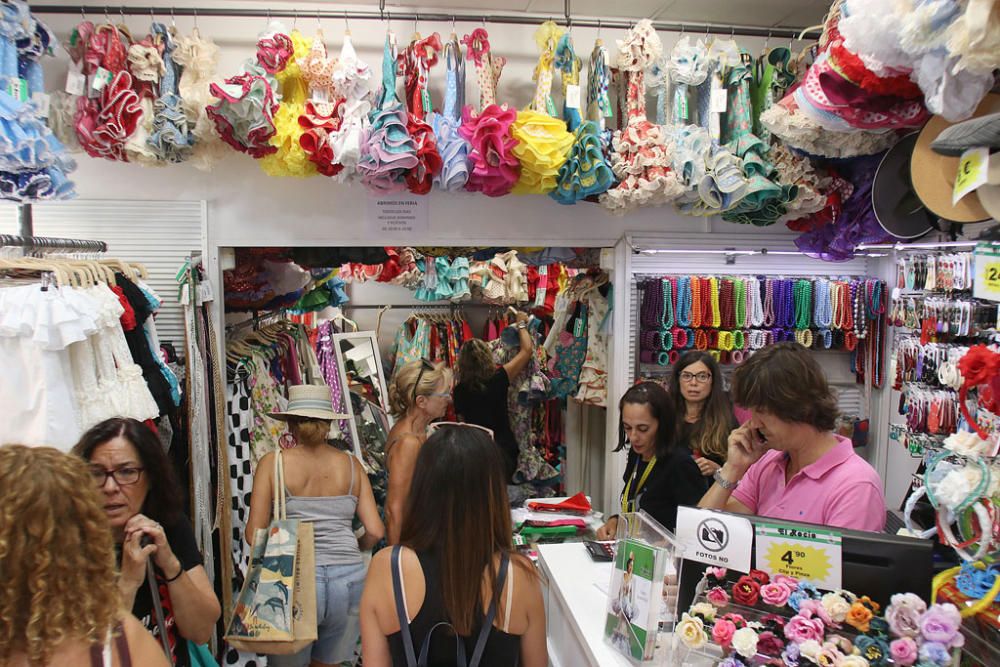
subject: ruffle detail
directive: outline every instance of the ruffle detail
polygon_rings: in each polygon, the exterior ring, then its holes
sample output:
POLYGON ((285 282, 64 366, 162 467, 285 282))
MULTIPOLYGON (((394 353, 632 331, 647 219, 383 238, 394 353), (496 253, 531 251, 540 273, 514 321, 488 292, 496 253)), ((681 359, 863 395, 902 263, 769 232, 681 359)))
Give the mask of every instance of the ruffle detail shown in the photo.
POLYGON ((141 119, 142 113, 139 97, 132 87, 132 75, 123 70, 118 72, 110 83, 104 86, 98 98, 89 101, 86 97, 79 98, 76 119, 77 134, 81 145, 91 157, 120 161, 126 161, 125 144, 136 129, 141 119))
POLYGON ((259 158, 276 151, 269 141, 275 132, 274 116, 279 106, 274 94, 274 88, 277 84, 273 77, 256 63, 249 61, 244 65, 247 69, 243 74, 227 79, 223 85, 214 84, 210 85, 210 93, 219 100, 206 107, 206 113, 213 123, 220 138, 235 150, 259 158))
POLYGON ((617 215, 621 215, 641 207, 663 205, 673 202, 683 194, 684 188, 670 168, 671 162, 670 139, 662 126, 655 125, 644 118, 631 119, 625 129, 615 132, 613 142, 613 157, 612 168, 619 183, 603 195, 600 201, 603 206, 617 215))
POLYGON ((357 166, 363 182, 370 190, 385 193, 404 190, 406 173, 417 166, 419 161, 415 153, 416 147, 407 129, 407 115, 400 102, 395 102, 386 109, 373 111, 370 121, 371 127, 364 132, 362 138, 363 152, 357 166))
POLYGON ((566 160, 574 140, 574 135, 567 131, 565 122, 542 112, 530 110, 519 111, 511 128, 511 134, 518 143, 511 149, 521 166, 520 177, 513 189, 513 194, 546 194, 556 188, 559 171, 566 160))
POLYGON ((177 163, 185 161, 190 154, 193 138, 189 135, 187 117, 183 109, 181 99, 177 93, 178 69, 171 56, 176 47, 172 37, 164 24, 154 23, 151 31, 163 45, 163 54, 164 74, 160 81, 159 98, 155 101, 151 133, 148 142, 160 162, 177 163))
POLYGON ((463 122, 458 131, 470 145, 469 156, 472 166, 466 189, 473 192, 481 192, 487 196, 496 197, 508 194, 517 182, 520 174, 520 164, 513 152, 518 142, 512 135, 511 130, 518 114, 512 109, 491 104, 477 114, 467 105, 463 111, 463 122))
POLYGON ((416 194, 426 194, 430 192, 434 179, 441 171, 443 162, 437 147, 434 132, 429 124, 409 114, 407 130, 414 144, 417 163, 405 176, 405 180, 408 190, 416 194))
POLYGON ((343 170, 343 165, 336 163, 333 149, 330 142, 330 137, 340 128, 343 100, 336 100, 336 103, 324 103, 309 101, 305 103, 303 114, 299 116, 298 121, 303 130, 299 140, 301 146, 308 159, 313 163, 320 174, 333 177, 343 170))
POLYGON ((191 34, 177 39, 173 57, 174 62, 182 68, 178 88, 189 128, 194 140, 194 145, 189 155, 189 162, 196 168, 203 170, 211 169, 217 161, 225 155, 225 148, 216 131, 213 123, 205 109, 216 101, 212 96, 209 88, 211 80, 215 77, 218 57, 218 48, 212 40, 202 38, 196 27, 191 34))
POLYGON ((330 139, 330 144, 333 150, 336 162, 345 168, 337 175, 341 181, 355 174, 360 155, 362 134, 369 126, 369 115, 372 108, 369 84, 371 73, 369 66, 358 58, 349 35, 345 35, 341 52, 333 75, 336 88, 344 99, 340 129, 330 139))
POLYGON ((603 194, 614 184, 614 173, 605 160, 603 155, 600 127, 593 121, 587 120, 580 124, 575 133, 575 139, 568 158, 559 170, 556 189, 549 195, 560 204, 573 204, 583 199, 603 194))
POLYGON ((790 146, 810 155, 837 158, 876 154, 885 151, 897 141, 897 135, 892 132, 831 132, 814 122, 802 113, 793 99, 787 97, 780 103, 773 106, 761 115, 761 122, 772 133, 790 146))
POLYGON ((995 70, 1000 69, 1000 4, 986 0, 971 0, 967 3, 966 11, 949 26, 947 33, 947 50, 958 57, 951 67, 956 74, 965 71, 975 75, 984 76, 992 75, 995 70))
POLYGON ((165 63, 158 48, 154 46, 142 43, 134 43, 128 49, 128 69, 137 80, 154 84, 158 84, 160 80, 166 73, 165 63))
POLYGON ((434 179, 435 184, 441 189, 448 192, 458 192, 464 190, 469 178, 470 168, 469 145, 459 132, 460 122, 455 118, 451 118, 439 113, 433 113, 429 117, 441 159, 442 165, 440 170, 434 179))
POLYGON ((334 73, 337 65, 336 59, 329 57, 326 47, 322 39, 321 35, 317 34, 313 39, 308 53, 303 57, 296 57, 301 73, 301 77, 311 92, 322 92, 327 100, 333 100, 338 94, 334 73))
POLYGON ((655 31, 649 19, 642 19, 629 31, 624 39, 617 41, 617 63, 620 70, 631 73, 643 72, 662 57, 662 43, 655 31))
POLYGON ((317 174, 316 166, 306 154, 300 143, 303 130, 298 118, 303 114, 308 91, 299 63, 309 52, 311 44, 297 31, 293 31, 290 38, 293 48, 293 54, 285 59, 286 66, 275 75, 281 86, 282 99, 274 118, 275 133, 269 140, 275 151, 261 159, 260 164, 262 171, 272 176, 308 177, 317 174))

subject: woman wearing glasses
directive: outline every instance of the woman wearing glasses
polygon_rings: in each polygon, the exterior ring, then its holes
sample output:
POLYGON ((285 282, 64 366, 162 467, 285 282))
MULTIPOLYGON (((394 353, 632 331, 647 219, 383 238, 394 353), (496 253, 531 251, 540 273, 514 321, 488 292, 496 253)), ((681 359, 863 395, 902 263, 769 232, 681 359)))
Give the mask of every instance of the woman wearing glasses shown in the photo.
POLYGON ((703 476, 708 479, 725 464, 729 433, 738 426, 728 396, 723 387, 722 375, 718 363, 710 353, 693 350, 683 354, 674 366, 670 382, 670 393, 677 415, 683 417, 677 420, 677 443, 690 449, 703 476))
POLYGON ((209 640, 221 612, 220 605, 207 576, 190 522, 181 512, 182 499, 171 466, 156 435, 141 422, 126 418, 113 418, 94 426, 83 435, 72 452, 89 462, 94 485, 100 490, 103 506, 119 551, 120 569, 118 584, 123 602, 154 636, 159 636, 153 601, 146 579, 147 561, 151 558, 164 612, 173 665, 190 665, 187 640, 201 645, 209 640))
MULTIPOLYGON (((624 485, 620 498, 622 513, 645 511, 670 531, 675 530, 678 505, 696 506, 704 493, 706 485, 690 451, 685 447, 675 442, 676 416, 669 394, 658 383, 644 382, 632 387, 623 395, 619 403, 620 422, 618 451, 628 448, 628 461, 623 479, 624 485)), ((619 517, 615 515, 597 530, 599 540, 615 539, 619 517)))
POLYGON ((390 544, 398 542, 399 532, 416 460, 421 447, 426 439, 428 426, 431 422, 444 416, 451 402, 452 377, 450 370, 424 359, 408 363, 395 371, 388 389, 389 409, 397 421, 387 436, 385 465, 388 475, 388 485, 385 511, 387 538, 390 544))

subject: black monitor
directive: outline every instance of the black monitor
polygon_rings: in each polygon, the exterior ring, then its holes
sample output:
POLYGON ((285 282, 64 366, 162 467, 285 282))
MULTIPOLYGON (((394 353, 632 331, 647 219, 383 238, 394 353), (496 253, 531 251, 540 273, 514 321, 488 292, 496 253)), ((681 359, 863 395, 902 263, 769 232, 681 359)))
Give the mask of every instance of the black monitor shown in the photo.
MULTIPOLYGON (((842 533, 842 587, 859 595, 866 595, 885 607, 893 593, 913 592, 929 603, 933 574, 933 541, 900 536, 827 527, 757 516, 743 516, 756 526, 757 521, 791 528, 837 530, 842 533)), ((679 587, 679 609, 687 610, 693 601, 697 585, 708 565, 684 559, 681 565, 679 587)))

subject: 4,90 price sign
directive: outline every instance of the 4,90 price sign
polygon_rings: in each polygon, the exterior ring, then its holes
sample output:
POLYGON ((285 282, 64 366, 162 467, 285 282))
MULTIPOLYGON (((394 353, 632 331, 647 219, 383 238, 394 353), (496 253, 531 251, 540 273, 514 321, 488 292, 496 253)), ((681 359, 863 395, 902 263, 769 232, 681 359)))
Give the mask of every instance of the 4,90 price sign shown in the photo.
POLYGON ((840 532, 816 528, 798 528, 762 523, 755 525, 755 544, 756 566, 772 575, 782 574, 811 582, 821 589, 840 590, 842 579, 841 536, 840 532))

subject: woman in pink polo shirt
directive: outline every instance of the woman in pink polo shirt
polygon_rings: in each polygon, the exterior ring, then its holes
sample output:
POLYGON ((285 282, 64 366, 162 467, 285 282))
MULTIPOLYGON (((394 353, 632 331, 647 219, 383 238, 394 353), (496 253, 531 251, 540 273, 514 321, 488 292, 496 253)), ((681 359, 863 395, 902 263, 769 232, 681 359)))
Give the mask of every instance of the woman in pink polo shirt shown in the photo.
POLYGON ((715 482, 699 503, 699 507, 879 533, 884 527, 886 513, 882 482, 875 470, 853 450, 851 441, 832 432, 839 411, 836 399, 821 368, 807 349, 796 343, 781 343, 760 350, 735 370, 732 380, 733 401, 751 410, 751 419, 729 434, 727 462, 713 476, 715 482))

